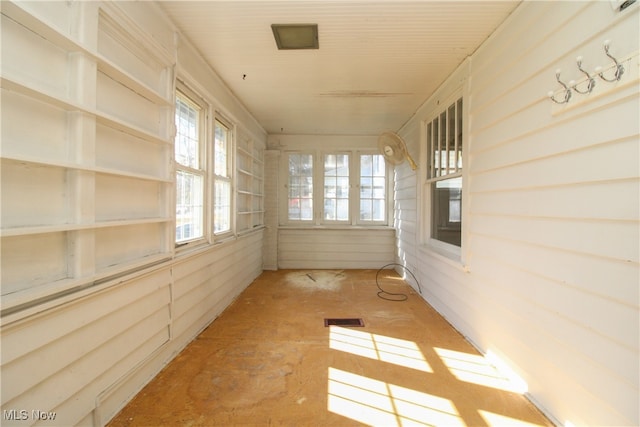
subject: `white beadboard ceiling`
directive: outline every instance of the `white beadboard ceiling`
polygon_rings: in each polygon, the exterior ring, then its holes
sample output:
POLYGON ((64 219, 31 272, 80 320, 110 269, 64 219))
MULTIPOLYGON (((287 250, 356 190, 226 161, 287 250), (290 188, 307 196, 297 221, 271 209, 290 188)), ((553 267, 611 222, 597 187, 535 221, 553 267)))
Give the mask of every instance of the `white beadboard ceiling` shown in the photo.
POLYGON ((352 0, 330 1, 285 0, 277 1, 160 1, 161 5, 181 32, 196 48, 269 134, 372 135, 376 135, 386 130, 398 130, 456 67, 482 43, 516 7, 519 1, 374 1, 352 0), (270 25, 291 23, 318 23, 319 35, 319 49, 278 51, 270 25))

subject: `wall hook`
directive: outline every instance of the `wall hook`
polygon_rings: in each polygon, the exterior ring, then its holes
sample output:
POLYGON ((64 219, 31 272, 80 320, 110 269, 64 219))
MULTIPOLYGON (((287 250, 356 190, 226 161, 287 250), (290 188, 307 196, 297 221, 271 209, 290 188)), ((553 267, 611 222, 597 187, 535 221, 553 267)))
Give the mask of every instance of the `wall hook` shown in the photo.
POLYGON ((554 102, 558 104, 563 104, 568 103, 571 97, 571 89, 564 83, 560 80, 560 76, 561 70, 557 68, 556 73, 556 79, 559 84, 564 88, 564 99, 562 100, 557 100, 554 96, 554 92, 552 91, 548 92, 548 95, 550 99, 554 102))
POLYGON ((582 61, 583 59, 581 55, 576 58, 578 68, 582 73, 586 75, 588 83, 586 90, 579 90, 574 80, 569 83, 577 93, 582 94, 587 94, 591 93, 596 83, 594 78, 586 71, 582 67, 582 61))
POLYGON ((604 43, 604 47, 605 53, 608 57, 614 61, 615 65, 615 73, 613 79, 609 79, 604 77, 601 66, 597 68, 596 71, 601 79, 608 82, 612 82, 619 81, 624 73, 624 69, 623 65, 618 62, 609 52, 610 44, 610 40, 606 40, 604 43))

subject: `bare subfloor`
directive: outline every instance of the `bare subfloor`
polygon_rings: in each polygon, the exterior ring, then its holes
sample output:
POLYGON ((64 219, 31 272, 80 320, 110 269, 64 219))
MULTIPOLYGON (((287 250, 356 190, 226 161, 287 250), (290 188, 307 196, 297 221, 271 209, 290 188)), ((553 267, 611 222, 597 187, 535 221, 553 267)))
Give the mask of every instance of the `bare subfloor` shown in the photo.
POLYGON ((231 306, 190 344, 112 420, 110 426, 222 426, 245 425, 332 426, 366 425, 403 426, 459 425, 476 426, 508 425, 512 426, 553 425, 517 391, 517 387, 499 374, 439 315, 406 284, 391 272, 380 274, 380 284, 385 290, 407 294, 405 302, 390 302, 377 297, 376 270, 282 270, 263 273, 231 306), (365 327, 325 327, 324 318, 362 318, 365 327))

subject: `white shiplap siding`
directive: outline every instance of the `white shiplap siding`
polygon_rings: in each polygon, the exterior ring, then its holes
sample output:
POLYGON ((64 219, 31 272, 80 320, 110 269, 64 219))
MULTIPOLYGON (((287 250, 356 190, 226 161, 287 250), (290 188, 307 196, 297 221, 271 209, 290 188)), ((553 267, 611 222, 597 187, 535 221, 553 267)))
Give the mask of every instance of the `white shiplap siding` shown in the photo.
POLYGON ((323 230, 313 229, 280 229, 278 237, 278 256, 279 268, 289 269, 298 268, 326 269, 339 268, 345 269, 362 268, 376 269, 394 261, 394 238, 395 232, 392 228, 380 230, 358 229, 344 229, 327 229, 323 230))
POLYGON ((262 262, 262 231, 243 236, 236 241, 181 260, 172 268, 166 267, 136 279, 128 280, 98 293, 36 316, 3 327, 2 343, 3 408, 37 408, 56 412, 58 425, 76 425, 83 417, 105 422, 137 391, 171 358, 229 305, 238 294, 260 274, 262 262), (100 415, 93 414, 94 407, 100 415))
MULTIPOLYGON (((416 238, 419 228, 417 221, 417 212, 416 173, 412 171, 406 162, 394 168, 395 178, 394 182, 395 186, 394 191, 394 225, 397 229, 395 245, 396 245, 396 257, 402 264, 412 272, 416 271, 415 264, 416 238)), ((418 153, 418 146, 413 151, 411 147, 408 147, 410 153, 413 152, 418 153)))
MULTIPOLYGON (((464 175, 468 188, 464 196, 466 245, 462 248, 464 267, 421 246, 417 251, 419 273, 426 299, 482 350, 497 353, 528 382, 530 397, 556 421, 583 425, 639 425, 639 255, 640 157, 638 119, 640 115, 638 88, 638 5, 616 14, 608 2, 527 2, 471 57, 468 79, 468 170, 464 175), (611 65, 601 46, 606 38, 611 40, 611 54, 620 58, 632 57, 620 83, 607 83, 598 78, 593 95, 574 95, 566 107, 555 106, 545 94, 556 89, 555 70, 561 68, 563 81, 582 78, 574 59, 582 54, 585 69, 611 65)), ((420 120, 426 120, 434 99, 429 100, 402 132, 411 145, 420 139, 415 129, 420 120)), ((400 255, 413 250, 408 238, 400 239, 400 255)), ((400 224, 399 235, 414 233, 412 224, 400 224)), ((402 210, 410 204, 396 202, 398 219, 406 215, 402 210)), ((407 189, 399 188, 401 198, 407 189)))
POLYGON ((278 211, 280 156, 280 151, 276 150, 265 150, 265 231, 263 268, 266 270, 277 270, 278 266, 278 211))
POLYGON ((170 274, 166 269, 134 281, 135 286, 119 286, 36 317, 4 328, 2 337, 3 343, 3 363, 2 367, 3 385, 3 408, 37 408, 46 411, 56 411, 59 415, 56 420, 61 425, 73 425, 93 409, 95 397, 114 380, 169 341, 169 292, 170 274))

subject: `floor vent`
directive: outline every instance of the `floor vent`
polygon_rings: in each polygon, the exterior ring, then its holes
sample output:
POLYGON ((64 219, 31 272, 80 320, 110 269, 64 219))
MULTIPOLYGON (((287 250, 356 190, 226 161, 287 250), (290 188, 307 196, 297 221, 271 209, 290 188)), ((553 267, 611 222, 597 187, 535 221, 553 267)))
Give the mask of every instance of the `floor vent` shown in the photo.
POLYGON ((364 327, 364 321, 360 318, 325 318, 324 321, 325 327, 332 326, 360 327, 364 327))

